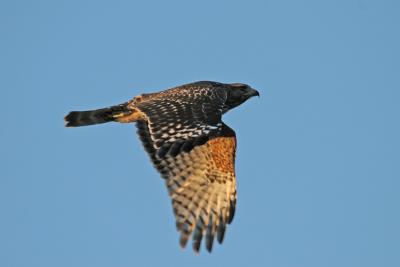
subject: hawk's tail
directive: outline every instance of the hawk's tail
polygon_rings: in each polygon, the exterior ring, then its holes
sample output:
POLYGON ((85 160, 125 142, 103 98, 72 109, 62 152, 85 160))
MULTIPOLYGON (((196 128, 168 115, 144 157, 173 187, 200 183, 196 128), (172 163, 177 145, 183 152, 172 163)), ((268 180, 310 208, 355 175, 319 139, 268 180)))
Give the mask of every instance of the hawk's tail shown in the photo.
POLYGON ((94 110, 84 111, 73 111, 68 114, 64 119, 66 123, 65 126, 70 127, 84 126, 104 123, 113 121, 124 122, 133 122, 140 118, 138 110, 134 109, 128 107, 128 102, 126 103, 106 108, 94 110))

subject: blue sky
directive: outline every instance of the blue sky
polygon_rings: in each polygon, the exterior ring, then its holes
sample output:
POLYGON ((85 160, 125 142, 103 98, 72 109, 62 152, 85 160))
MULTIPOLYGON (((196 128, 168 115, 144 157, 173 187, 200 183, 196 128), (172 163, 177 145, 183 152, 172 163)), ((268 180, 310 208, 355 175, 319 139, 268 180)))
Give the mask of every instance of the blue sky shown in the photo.
POLYGON ((398 1, 347 0, 333 1, 6 1, 0 1, 0 95, 2 120, 0 134, 0 266, 60 266, 283 266, 287 267, 356 266, 400 266, 400 181, 399 103, 400 93, 400 5, 398 1), (139 142, 133 125, 110 124, 76 129, 64 129, 62 117, 70 110, 98 108, 123 102, 140 93, 156 91, 196 80, 247 83, 261 91, 261 98, 250 100, 224 117, 224 121, 236 130, 238 141, 237 165, 238 203, 235 219, 228 228, 224 245, 215 247, 211 255, 205 252, 196 257, 191 250, 180 251, 171 206, 163 182, 152 167, 139 142))

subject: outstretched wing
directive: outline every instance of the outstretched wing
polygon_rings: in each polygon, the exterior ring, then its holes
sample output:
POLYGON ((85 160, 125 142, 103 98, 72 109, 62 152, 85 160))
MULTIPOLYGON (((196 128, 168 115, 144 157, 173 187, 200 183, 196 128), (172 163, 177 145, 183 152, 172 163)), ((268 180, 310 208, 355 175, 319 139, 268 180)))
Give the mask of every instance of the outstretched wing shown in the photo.
POLYGON ((203 144, 195 146, 188 152, 181 149, 176 155, 169 154, 159 157, 154 142, 152 141, 150 129, 147 122, 140 121, 138 125, 138 133, 155 166, 166 180, 176 219, 176 226, 181 235, 180 240, 180 246, 185 247, 191 234, 193 241, 193 250, 199 252, 201 242, 204 236, 207 250, 211 252, 215 234, 219 243, 223 241, 226 225, 232 221, 236 203, 236 183, 234 165, 236 146, 236 139, 234 131, 222 123, 221 131, 203 144))
POLYGON ((145 120, 138 121, 137 125, 140 138, 155 166, 165 179, 170 194, 177 223, 177 227, 181 234, 180 244, 184 248, 192 233, 193 249, 198 252, 200 248, 201 241, 204 235, 207 250, 211 251, 215 233, 219 242, 223 241, 226 224, 230 223, 233 217, 236 199, 236 187, 234 167, 236 140, 234 131, 224 124, 221 120, 222 112, 226 96, 223 91, 201 89, 202 91, 180 88, 153 95, 143 95, 141 99, 134 100, 131 104, 145 115, 145 120))

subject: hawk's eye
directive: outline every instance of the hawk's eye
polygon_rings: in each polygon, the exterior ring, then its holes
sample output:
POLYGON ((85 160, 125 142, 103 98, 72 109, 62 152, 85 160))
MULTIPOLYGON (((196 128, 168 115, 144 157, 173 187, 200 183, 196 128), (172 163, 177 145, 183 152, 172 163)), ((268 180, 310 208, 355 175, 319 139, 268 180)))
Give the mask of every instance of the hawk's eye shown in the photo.
POLYGON ((239 88, 243 91, 247 91, 248 90, 248 86, 246 85, 244 85, 239 88))
POLYGON ((248 86, 246 84, 236 83, 231 85, 233 86, 231 87, 233 87, 240 90, 244 91, 247 90, 248 86))

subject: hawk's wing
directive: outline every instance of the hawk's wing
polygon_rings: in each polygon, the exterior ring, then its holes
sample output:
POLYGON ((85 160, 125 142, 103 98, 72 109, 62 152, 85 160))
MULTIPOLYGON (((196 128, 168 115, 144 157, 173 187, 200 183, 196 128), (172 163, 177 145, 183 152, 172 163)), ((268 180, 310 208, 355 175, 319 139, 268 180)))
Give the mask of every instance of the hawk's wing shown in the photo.
POLYGON ((207 250, 211 251, 215 233, 218 241, 222 244, 226 225, 231 222, 234 214, 236 199, 236 186, 234 166, 236 143, 236 139, 234 131, 220 121, 222 104, 212 103, 207 99, 194 103, 180 103, 169 100, 161 100, 141 103, 135 106, 146 115, 147 120, 137 122, 138 133, 143 144, 150 156, 155 166, 165 179, 171 197, 178 230, 181 234, 180 245, 184 247, 192 233, 193 248, 197 253, 200 248, 201 241, 204 235, 207 250))
POLYGON ((132 103, 133 108, 137 109, 145 115, 153 144, 157 151, 157 156, 163 158, 168 153, 172 155, 176 155, 182 150, 188 152, 195 146, 203 144, 211 137, 221 132, 222 126, 221 118, 226 98, 226 92, 209 89, 202 89, 203 91, 188 90, 177 88, 155 94, 143 95, 139 98, 135 98, 132 103))
POLYGON ((138 122, 138 132, 145 147, 157 169, 161 172, 166 181, 177 222, 177 227, 181 234, 180 244, 184 248, 192 232, 193 248, 198 253, 203 235, 205 237, 207 250, 211 252, 214 237, 217 233, 217 240, 222 244, 226 225, 232 221, 235 209, 236 199, 236 184, 234 167, 236 140, 233 130, 224 124, 219 135, 209 140, 204 144, 196 146, 188 152, 182 151, 175 156, 169 155, 159 158, 151 138, 151 134, 146 122, 138 122))

